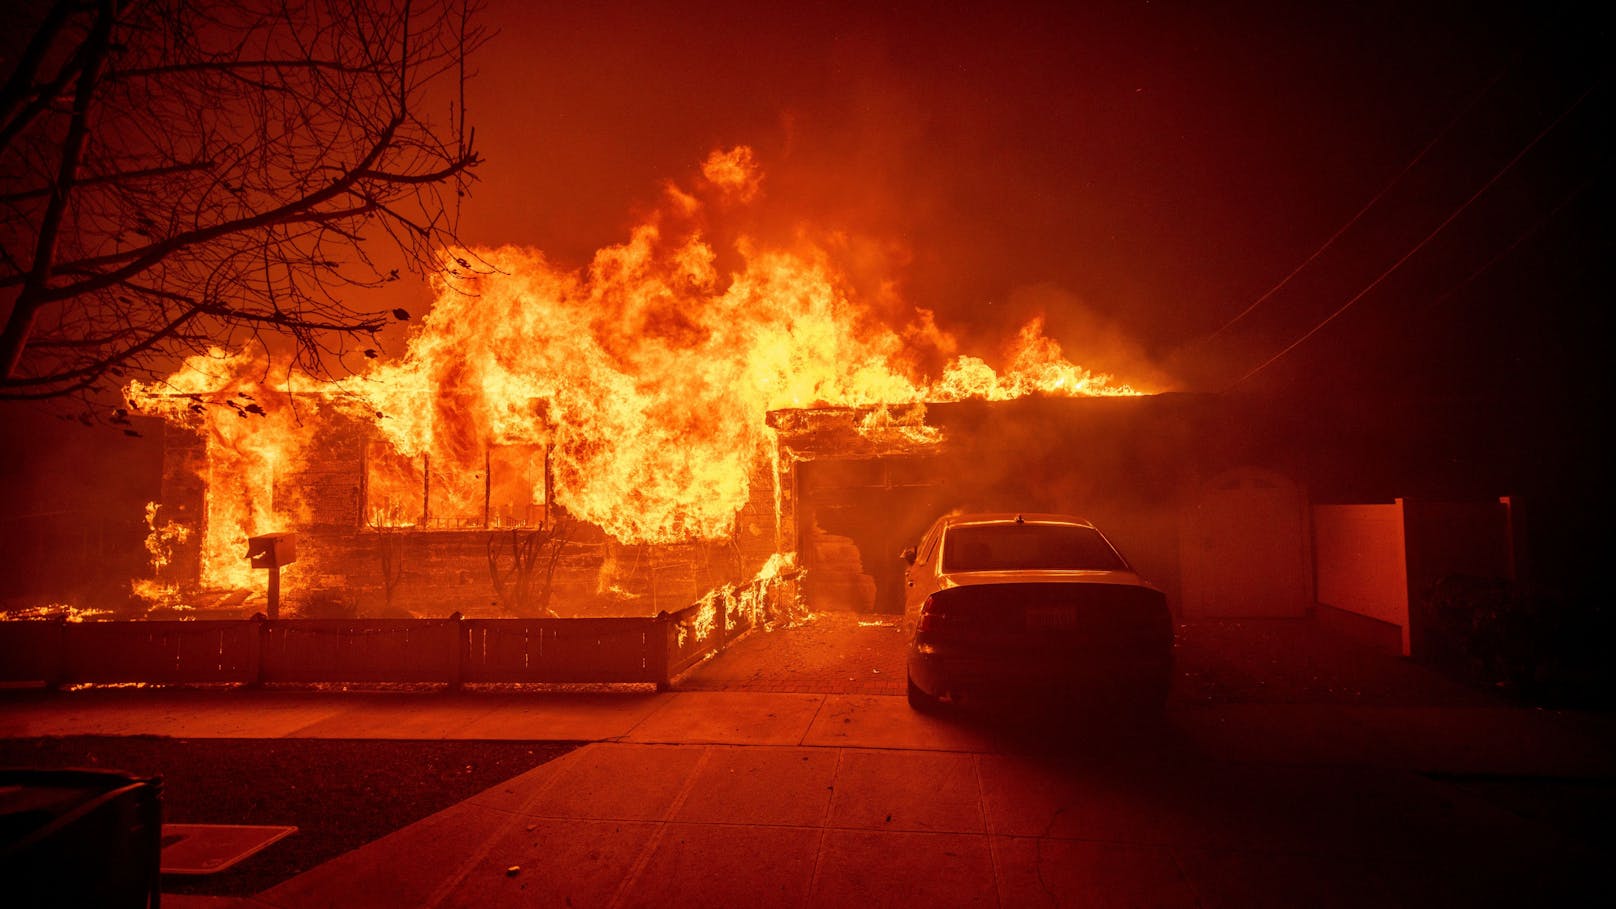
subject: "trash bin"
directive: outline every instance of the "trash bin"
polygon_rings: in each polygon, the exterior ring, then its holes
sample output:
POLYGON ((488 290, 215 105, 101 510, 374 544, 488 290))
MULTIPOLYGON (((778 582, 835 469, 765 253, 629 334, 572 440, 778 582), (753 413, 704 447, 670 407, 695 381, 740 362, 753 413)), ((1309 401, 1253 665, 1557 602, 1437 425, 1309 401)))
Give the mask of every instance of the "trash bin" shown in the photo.
POLYGON ((17 907, 158 907, 160 900, 161 778, 144 778, 120 771, 80 769, 0 769, 0 885, 5 905, 17 907))

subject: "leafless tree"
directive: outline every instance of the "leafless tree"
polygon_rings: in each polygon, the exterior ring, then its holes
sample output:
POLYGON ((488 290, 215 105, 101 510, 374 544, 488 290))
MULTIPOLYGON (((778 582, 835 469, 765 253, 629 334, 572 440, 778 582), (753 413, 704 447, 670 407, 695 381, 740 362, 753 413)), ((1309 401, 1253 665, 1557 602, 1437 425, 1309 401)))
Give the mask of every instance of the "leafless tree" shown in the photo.
POLYGON ((551 608, 555 572, 572 533, 572 523, 566 519, 543 527, 529 529, 513 528, 508 534, 509 556, 501 554, 500 533, 491 533, 486 541, 489 572, 500 604, 507 613, 522 616, 534 614, 531 607, 536 606, 538 616, 553 618, 556 614, 551 608))
POLYGON ((159 375, 178 355, 258 341, 288 348, 298 368, 327 376, 347 354, 375 356, 375 334, 407 311, 370 312, 351 304, 356 290, 398 279, 401 270, 434 268, 441 249, 453 247, 458 205, 479 162, 462 103, 467 57, 485 41, 472 0, 60 0, 7 16, 7 28, 28 27, 1 64, 8 69, 0 96, 0 303, 8 311, 0 335, 0 399, 85 394, 128 377, 159 375))
POLYGON ((394 602, 395 594, 403 576, 405 558, 409 542, 400 528, 381 524, 373 524, 372 528, 375 532, 375 538, 380 556, 385 607, 391 612, 394 602))

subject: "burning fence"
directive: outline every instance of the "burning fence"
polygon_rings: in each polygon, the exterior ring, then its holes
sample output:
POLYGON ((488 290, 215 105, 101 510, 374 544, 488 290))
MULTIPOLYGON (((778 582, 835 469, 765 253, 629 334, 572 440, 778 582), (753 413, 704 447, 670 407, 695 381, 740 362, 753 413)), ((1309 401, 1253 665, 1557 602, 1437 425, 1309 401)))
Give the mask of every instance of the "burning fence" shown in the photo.
POLYGON ((662 204, 620 244, 602 249, 582 271, 557 267, 536 251, 512 247, 448 251, 434 285, 437 298, 397 359, 382 359, 342 380, 315 381, 251 352, 195 357, 164 382, 131 385, 126 396, 135 409, 167 420, 164 501, 149 514, 156 598, 239 602, 264 586, 244 560, 247 537, 291 529, 300 533, 299 560, 287 572, 288 603, 305 614, 649 615, 698 602, 706 593, 780 575, 795 547, 795 532, 781 523, 794 453, 781 450, 769 413, 858 407, 857 445, 892 451, 925 449, 941 437, 925 420, 925 403, 1044 395, 1131 395, 1139 392, 1069 363, 1036 321, 1022 328, 999 371, 967 354, 920 309, 902 329, 885 324, 821 248, 769 249, 742 235, 721 241, 706 215, 710 204, 742 205, 760 196, 760 175, 747 148, 712 154, 693 188, 668 187, 662 204))

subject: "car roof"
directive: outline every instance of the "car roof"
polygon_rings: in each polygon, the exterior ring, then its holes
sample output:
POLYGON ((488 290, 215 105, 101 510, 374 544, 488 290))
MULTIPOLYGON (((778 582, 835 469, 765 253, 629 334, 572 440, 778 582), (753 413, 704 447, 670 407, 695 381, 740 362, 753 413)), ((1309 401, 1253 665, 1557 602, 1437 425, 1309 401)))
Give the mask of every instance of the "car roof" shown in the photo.
POLYGON ((1069 514, 1047 513, 979 512, 981 513, 963 513, 945 516, 942 520, 945 526, 984 524, 1013 524, 1017 523, 1056 524, 1065 524, 1095 529, 1094 525, 1089 520, 1069 514))

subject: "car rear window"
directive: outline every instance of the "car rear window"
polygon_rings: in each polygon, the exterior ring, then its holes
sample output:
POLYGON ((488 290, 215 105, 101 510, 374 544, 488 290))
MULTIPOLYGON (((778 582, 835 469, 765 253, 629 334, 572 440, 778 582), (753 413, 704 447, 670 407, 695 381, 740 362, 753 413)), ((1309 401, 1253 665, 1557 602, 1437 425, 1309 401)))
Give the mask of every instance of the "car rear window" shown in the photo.
POLYGON ((946 572, 1033 570, 1123 570, 1127 565, 1099 532, 1089 527, 1049 524, 1004 524, 1000 525, 966 525, 949 529, 945 543, 942 568, 946 572))

